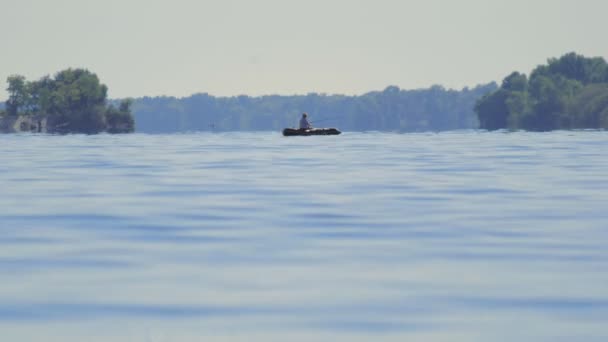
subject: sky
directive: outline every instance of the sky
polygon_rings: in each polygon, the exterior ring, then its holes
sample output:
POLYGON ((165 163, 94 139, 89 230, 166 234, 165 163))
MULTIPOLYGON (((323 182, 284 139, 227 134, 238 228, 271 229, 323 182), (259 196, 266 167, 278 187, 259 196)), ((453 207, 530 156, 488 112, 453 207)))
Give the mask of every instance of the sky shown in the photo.
MULTIPOLYGON (((217 96, 324 93, 356 95, 394 85, 404 89, 424 88, 437 84, 456 89, 494 81, 500 82, 511 71, 529 72, 538 65, 572 51, 588 56, 601 56, 608 59, 608 19, 608 1, 602 0, 238 0, 176 0, 166 1, 144 0, 0 0, 2 11, 0 18, 0 78, 3 82, 11 74, 21 74, 31 81, 70 67, 85 68, 95 73, 109 88, 109 97, 116 98, 166 95, 183 97, 202 92, 217 96)), ((6 99, 6 83, 2 83, 0 99, 6 99)))

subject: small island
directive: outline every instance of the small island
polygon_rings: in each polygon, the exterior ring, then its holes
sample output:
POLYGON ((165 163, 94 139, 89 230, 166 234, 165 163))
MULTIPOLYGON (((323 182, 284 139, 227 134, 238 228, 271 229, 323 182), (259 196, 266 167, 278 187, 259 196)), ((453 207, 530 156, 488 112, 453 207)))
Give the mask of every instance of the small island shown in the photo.
POLYGON ((9 97, 5 104, 5 108, 0 111, 0 133, 31 132, 64 134, 73 133, 95 134, 104 132, 111 133, 130 133, 134 131, 134 121, 131 111, 132 100, 128 99, 114 105, 107 100, 107 86, 100 83, 97 75, 85 69, 67 69, 57 73, 54 77, 46 76, 36 81, 28 81, 21 75, 9 76, 7 80, 9 97))
POLYGON ((481 129, 493 130, 504 129, 539 131, 578 129, 608 129, 608 65, 602 57, 589 58, 573 53, 569 53, 557 59, 549 59, 547 65, 540 65, 532 71, 529 78, 524 74, 515 71, 504 79, 500 88, 480 99, 475 106, 481 129))

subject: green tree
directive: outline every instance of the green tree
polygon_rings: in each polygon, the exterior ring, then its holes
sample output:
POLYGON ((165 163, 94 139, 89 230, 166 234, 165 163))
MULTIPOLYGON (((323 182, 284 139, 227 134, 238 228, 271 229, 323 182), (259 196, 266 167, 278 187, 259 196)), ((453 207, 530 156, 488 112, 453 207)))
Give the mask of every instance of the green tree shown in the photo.
POLYGON ((118 109, 112 105, 108 106, 106 113, 107 127, 107 131, 110 133, 129 133, 134 131, 134 120, 131 114, 132 99, 125 99, 120 102, 118 109))
POLYGON ((570 53, 558 58, 549 59, 547 65, 540 65, 531 72, 529 80, 522 74, 515 72, 505 78, 499 90, 479 100, 476 109, 480 122, 480 128, 492 129, 503 128, 507 126, 514 129, 522 128, 527 130, 542 131, 558 129, 583 128, 593 128, 602 127, 605 100, 603 87, 591 87, 595 84, 603 84, 608 81, 608 65, 602 57, 588 58, 574 53, 570 53))
POLYGON ((52 131, 60 133, 83 133, 92 134, 104 131, 133 132, 134 122, 131 112, 131 100, 122 101, 119 110, 107 105, 107 87, 101 84, 97 75, 85 69, 66 69, 57 73, 53 78, 46 76, 37 81, 27 82, 23 76, 14 75, 8 78, 8 86, 9 98, 6 102, 7 111, 12 115, 38 114, 47 116, 48 120, 47 126, 52 131), (108 124, 109 118, 112 126, 108 124))
POLYGON ((608 128, 608 117, 605 115, 608 114, 608 84, 604 83, 599 84, 592 84, 585 87, 576 97, 572 102, 572 106, 571 110, 573 114, 572 124, 573 128, 586 128, 591 127, 604 128, 608 128))
POLYGON ((43 114, 48 112, 50 107, 50 102, 54 89, 54 81, 48 76, 43 76, 40 80, 36 81, 28 82, 28 91, 30 95, 30 109, 32 113, 37 114, 43 114))
POLYGON ((49 108, 46 108, 52 119, 56 124, 60 132, 65 133, 78 132, 90 134, 98 133, 105 130, 106 126, 106 121, 105 117, 106 107, 107 87, 99 82, 98 76, 84 69, 68 69, 59 72, 55 75, 54 82, 54 90, 50 99, 49 108))
POLYGON ((558 59, 554 58, 548 60, 548 71, 552 74, 559 74, 566 78, 576 80, 584 84, 608 82, 608 78, 606 78, 608 70, 608 66, 604 59, 600 57, 592 58, 587 58, 572 52, 562 56, 558 59))
POLYGON ((500 89, 478 100, 474 109, 478 116, 481 129, 493 130, 509 128, 517 128, 521 119, 528 112, 528 99, 526 95, 527 85, 527 79, 525 75, 515 72, 505 78, 502 83, 500 89))
POLYGON ((518 72, 514 72, 508 76, 504 79, 502 83, 501 88, 509 91, 516 91, 523 92, 527 90, 527 82, 528 84, 527 78, 525 74, 521 74, 518 72))
POLYGON ((29 102, 29 95, 26 80, 24 76, 18 75, 12 75, 7 78, 8 85, 7 89, 9 97, 5 104, 8 115, 15 116, 21 111, 19 110, 24 110, 26 106, 29 102))
POLYGON ((480 99, 476 104, 474 109, 477 112, 480 124, 480 128, 490 130, 495 130, 507 128, 508 124, 508 120, 510 113, 507 103, 507 99, 509 98, 509 91, 502 89, 500 89, 495 92, 487 95, 480 99))
POLYGON ((508 128, 513 129, 517 129, 522 126, 522 122, 527 115, 529 115, 530 108, 529 99, 528 93, 524 91, 512 91, 509 95, 505 102, 509 112, 509 115, 507 119, 507 124, 508 128))
POLYGON ((568 114, 568 110, 576 94, 583 88, 579 81, 572 79, 568 79, 558 74, 551 77, 543 76, 539 76, 530 80, 530 94, 533 99, 533 111, 523 119, 523 128, 530 130, 543 131, 558 129, 571 128, 571 120, 568 114))
POLYGON ((124 114, 127 114, 131 112, 131 108, 133 103, 133 99, 129 98, 121 101, 119 107, 119 111, 124 114))

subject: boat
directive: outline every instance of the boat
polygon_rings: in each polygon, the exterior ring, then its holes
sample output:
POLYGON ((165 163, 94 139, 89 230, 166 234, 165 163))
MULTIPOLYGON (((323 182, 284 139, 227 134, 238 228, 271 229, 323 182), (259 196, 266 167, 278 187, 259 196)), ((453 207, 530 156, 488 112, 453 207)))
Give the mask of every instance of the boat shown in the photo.
POLYGON ((290 128, 286 128, 282 131, 284 136, 301 136, 324 135, 338 135, 342 132, 335 128, 322 128, 300 129, 290 128))

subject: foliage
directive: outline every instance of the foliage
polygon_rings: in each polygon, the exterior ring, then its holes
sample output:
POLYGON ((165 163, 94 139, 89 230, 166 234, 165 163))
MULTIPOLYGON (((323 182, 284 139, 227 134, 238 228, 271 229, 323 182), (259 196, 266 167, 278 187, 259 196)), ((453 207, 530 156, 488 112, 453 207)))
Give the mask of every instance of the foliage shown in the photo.
POLYGON ((23 76, 15 75, 7 78, 9 98, 6 102, 7 115, 39 115, 48 117, 50 131, 60 133, 83 133, 92 134, 104 131, 113 132, 132 132, 134 128, 134 122, 130 110, 130 102, 128 101, 118 109, 107 104, 107 87, 101 84, 96 74, 84 69, 67 69, 57 73, 53 78, 46 76, 36 81, 27 81, 23 76))
POLYGON ((595 84, 585 87, 572 101, 572 110, 573 114, 572 121, 572 127, 576 128, 597 127, 608 128, 608 83, 601 83, 599 84, 595 84))
POLYGON ((118 108, 111 104, 108 108, 106 112, 106 118, 108 126, 108 133, 120 133, 128 131, 132 131, 134 126, 134 120, 131 111, 132 99, 124 99, 120 104, 118 108))
POLYGON ((506 77, 498 90, 480 99, 475 106, 481 128, 491 130, 507 128, 512 129, 523 129, 537 131, 545 131, 557 129, 588 128, 608 128, 608 92, 608 65, 602 57, 589 58, 573 53, 569 53, 558 59, 553 58, 548 60, 548 64, 539 66, 532 71, 529 80, 522 74, 516 72, 506 77))
POLYGON ((6 106, 7 114, 11 116, 16 116, 20 109, 25 109, 26 105, 28 104, 29 100, 28 86, 26 82, 25 77, 18 75, 12 75, 7 78, 8 85, 7 90, 9 93, 9 98, 6 102, 6 106))
POLYGON ((314 93, 297 96, 285 96, 273 95, 257 97, 242 96, 230 97, 216 97, 206 94, 196 94, 186 98, 162 97, 147 97, 136 99, 133 104, 134 112, 139 131, 152 133, 185 131, 280 130, 284 127, 295 127, 302 112, 309 112, 312 125, 318 127, 329 127, 336 126, 343 130, 358 131, 421 131, 472 128, 477 127, 477 119, 472 109, 477 98, 496 89, 496 84, 492 83, 471 89, 467 88, 460 91, 444 89, 440 86, 434 86, 429 89, 403 90, 391 85, 382 91, 371 92, 360 96, 330 95, 314 93))

